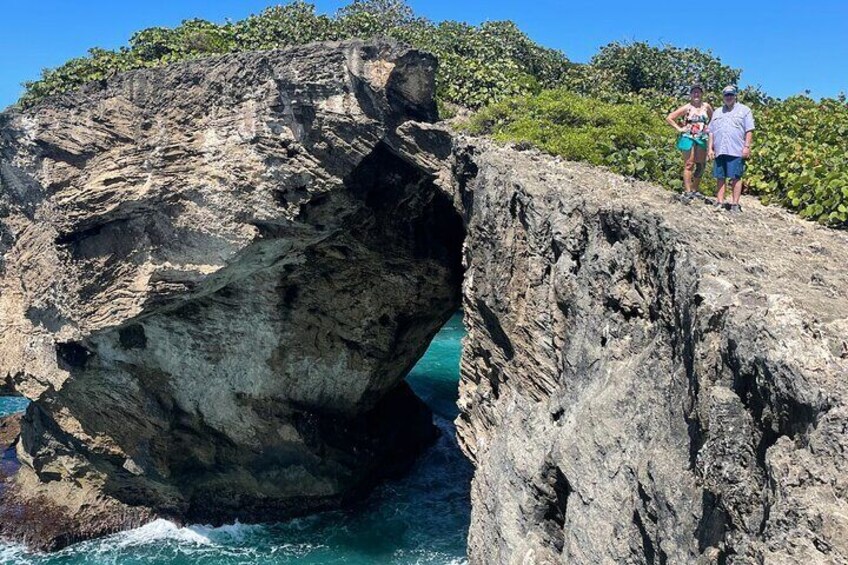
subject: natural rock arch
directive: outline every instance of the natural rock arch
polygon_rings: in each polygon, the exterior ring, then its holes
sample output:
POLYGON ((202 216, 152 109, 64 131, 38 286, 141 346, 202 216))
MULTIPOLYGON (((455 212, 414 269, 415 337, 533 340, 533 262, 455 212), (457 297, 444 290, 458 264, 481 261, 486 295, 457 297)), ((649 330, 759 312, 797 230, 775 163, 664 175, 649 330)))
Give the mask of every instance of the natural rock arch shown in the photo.
POLYGON ((594 168, 460 137, 434 125, 433 57, 389 43, 346 42, 219 58, 130 73, 45 102, 24 113, 0 114, 0 374, 31 400, 18 449, 23 466, 5 496, 32 521, 0 520, 0 531, 50 548, 132 525, 156 515, 210 521, 290 516, 340 504, 412 457, 433 434, 428 413, 400 381, 462 298, 466 322, 458 432, 462 447, 476 465, 469 554, 470 562, 840 562, 848 558, 846 362, 848 237, 752 204, 741 218, 672 201, 666 192, 594 168))
POLYGON ((1 520, 7 535, 30 535, 33 543, 53 547, 138 524, 155 515, 185 521, 270 520, 334 507, 362 495, 380 479, 400 472, 435 436, 429 411, 402 380, 439 328, 459 308, 463 222, 438 176, 452 146, 449 134, 412 120, 434 120, 433 57, 389 43, 348 42, 304 47, 281 52, 236 55, 132 73, 44 103, 27 112, 3 116, 2 172, 5 240, 0 347, 3 373, 31 400, 17 451, 23 464, 6 496, 8 510, 45 507, 40 533, 21 520, 1 520))

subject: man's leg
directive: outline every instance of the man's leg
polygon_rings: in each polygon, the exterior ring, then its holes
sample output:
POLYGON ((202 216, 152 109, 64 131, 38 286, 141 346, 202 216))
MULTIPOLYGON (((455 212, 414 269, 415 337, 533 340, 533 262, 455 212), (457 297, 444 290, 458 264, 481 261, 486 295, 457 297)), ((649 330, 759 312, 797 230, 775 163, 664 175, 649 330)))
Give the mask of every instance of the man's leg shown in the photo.
POLYGON ((716 200, 719 205, 724 204, 725 191, 727 174, 725 165, 726 157, 722 155, 715 156, 713 168, 713 175, 717 182, 717 189, 716 200))
POLYGON ((741 178, 731 178, 732 186, 732 203, 738 205, 739 203, 742 191, 742 182, 741 178))
POLYGON ((723 205, 724 201, 726 184, 726 179, 720 177, 717 181, 718 191, 716 197, 718 203, 723 205))
POLYGON ((738 206, 741 195, 742 189, 742 177, 744 173, 745 165, 744 160, 740 157, 734 159, 729 165, 729 174, 732 178, 732 187, 733 191, 732 198, 732 203, 738 206))

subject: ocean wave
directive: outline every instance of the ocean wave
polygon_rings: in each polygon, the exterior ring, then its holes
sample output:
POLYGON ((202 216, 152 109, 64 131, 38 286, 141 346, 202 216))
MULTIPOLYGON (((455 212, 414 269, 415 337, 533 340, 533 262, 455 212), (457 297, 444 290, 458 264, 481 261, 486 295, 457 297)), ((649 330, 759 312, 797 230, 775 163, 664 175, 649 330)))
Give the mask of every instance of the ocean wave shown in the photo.
POLYGON ((104 538, 100 543, 112 549, 120 549, 150 544, 155 542, 168 541, 174 541, 180 543, 200 545, 209 545, 213 543, 210 537, 212 529, 201 526, 182 527, 170 521, 163 519, 158 519, 141 527, 104 538))
POLYGON ((186 556, 197 562, 231 563, 266 563, 267 554, 275 554, 291 558, 301 557, 322 546, 302 543, 296 544, 283 543, 272 547, 267 546, 267 531, 265 526, 237 523, 216 527, 205 525, 193 525, 182 527, 168 520, 157 519, 141 527, 94 540, 79 543, 52 554, 31 553, 22 545, 0 542, 0 565, 50 565, 62 563, 85 564, 110 564, 121 565, 127 562, 164 564, 182 561, 186 556))
POLYGON ((69 550, 83 552, 112 553, 144 548, 169 548, 182 551, 203 548, 219 550, 234 548, 226 546, 237 546, 253 538, 261 538, 265 530, 264 526, 258 525, 236 523, 215 527, 208 525, 196 525, 182 526, 164 519, 158 519, 141 527, 108 536, 102 539, 82 543, 69 550))
POLYGON ((468 565, 468 560, 465 558, 454 557, 441 552, 422 550, 398 550, 393 557, 392 563, 400 564, 401 563, 411 565, 468 565))
POLYGON ((0 542, 0 564, 5 565, 25 565, 29 562, 26 561, 27 553, 26 548, 21 545, 3 542, 0 542))

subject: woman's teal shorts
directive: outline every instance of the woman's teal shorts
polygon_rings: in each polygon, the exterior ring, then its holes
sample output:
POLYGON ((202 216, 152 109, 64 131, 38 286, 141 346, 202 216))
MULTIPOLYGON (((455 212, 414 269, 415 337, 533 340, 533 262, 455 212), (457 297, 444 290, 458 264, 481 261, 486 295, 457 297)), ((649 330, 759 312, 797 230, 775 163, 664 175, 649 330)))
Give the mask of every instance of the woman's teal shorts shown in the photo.
POLYGON ((678 140, 676 145, 679 150, 687 152, 691 150, 693 146, 697 145, 701 148, 706 149, 706 140, 703 138, 694 138, 688 135, 681 135, 678 140))

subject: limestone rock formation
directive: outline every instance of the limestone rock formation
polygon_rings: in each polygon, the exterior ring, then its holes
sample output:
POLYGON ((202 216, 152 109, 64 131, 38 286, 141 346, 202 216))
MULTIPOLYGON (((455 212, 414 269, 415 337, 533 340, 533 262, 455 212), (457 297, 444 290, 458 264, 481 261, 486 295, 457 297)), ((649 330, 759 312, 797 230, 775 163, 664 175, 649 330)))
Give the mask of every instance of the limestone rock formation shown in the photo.
POLYGON ((460 154, 458 178, 468 218, 464 307, 467 331, 462 360, 460 442, 475 464, 469 554, 472 564, 517 563, 774 563, 848 563, 848 234, 829 230, 750 201, 740 217, 701 204, 684 206, 659 189, 586 166, 473 142, 460 154))
POLYGON ((435 120, 433 56, 387 42, 353 42, 308 45, 284 51, 239 54, 132 72, 47 101, 25 112, 0 114, 0 377, 33 402, 23 419, 18 454, 23 466, 5 492, 4 508, 11 513, 43 508, 38 527, 0 517, 0 532, 48 549, 130 526, 157 516, 207 522, 281 518, 336 506, 406 465, 435 434, 429 412, 402 381, 435 332, 459 306, 463 225, 441 185, 439 164, 450 154, 450 136, 426 123, 435 120))
MULTIPOLYGON (((471 563, 846 563, 848 550, 848 237, 750 202, 742 216, 673 201, 667 192, 593 168, 450 135, 434 122, 433 57, 392 43, 356 41, 215 58, 130 73, 42 103, 27 112, 0 114, 0 381, 34 401, 23 418, 16 448, 22 466, 0 490, 0 533, 49 549, 163 516, 184 521, 271 520, 337 506, 404 466, 433 436, 430 414, 401 381, 462 297, 468 334, 463 351, 459 440, 476 467, 469 549, 471 563)), ((4 424, 3 445, 18 431, 4 424)))
MULTIPOLYGON (((11 415, 13 416, 0 417, 0 461, 2 461, 4 455, 7 450, 12 449, 20 434, 20 415, 11 415)), ((2 470, 0 468, 0 477, 3 477, 2 470)), ((3 463, 0 463, 1 468, 3 463)))

